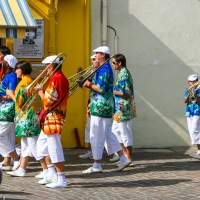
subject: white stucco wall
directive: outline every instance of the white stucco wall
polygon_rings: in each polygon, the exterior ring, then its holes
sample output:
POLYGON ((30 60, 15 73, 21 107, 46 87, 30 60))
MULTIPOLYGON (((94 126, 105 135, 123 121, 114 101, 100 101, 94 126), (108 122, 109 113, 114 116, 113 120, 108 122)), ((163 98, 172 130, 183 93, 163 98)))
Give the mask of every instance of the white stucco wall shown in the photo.
MULTIPOLYGON (((183 101, 183 96, 187 83, 187 76, 194 73, 200 73, 200 1, 180 0, 108 0, 108 25, 112 27, 116 30, 118 38, 118 52, 124 54, 127 59, 127 66, 130 70, 133 76, 135 88, 135 94, 138 117, 134 121, 133 130, 135 147, 162 147, 187 146, 191 145, 187 127, 186 117, 184 116, 185 108, 183 101)), ((92 49, 101 45, 101 1, 97 0, 92 0, 92 49)), ((114 52, 114 32, 108 27, 108 40, 107 44, 114 52)))

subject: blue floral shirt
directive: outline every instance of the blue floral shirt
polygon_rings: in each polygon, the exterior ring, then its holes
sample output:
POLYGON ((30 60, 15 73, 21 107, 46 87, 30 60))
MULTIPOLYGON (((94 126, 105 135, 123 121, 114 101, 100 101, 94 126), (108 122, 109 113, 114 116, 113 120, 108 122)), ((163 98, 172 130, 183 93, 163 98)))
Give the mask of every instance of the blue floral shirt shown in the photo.
MULTIPOLYGON (((0 101, 0 121, 11 122, 15 121, 14 120, 15 114, 15 105, 14 101, 10 100, 5 100, 7 101, 0 101)), ((14 92, 18 83, 18 79, 15 73, 13 72, 9 72, 4 78, 0 86, 0 96, 6 96, 6 89, 13 90, 14 92)))
MULTIPOLYGON (((186 106, 185 115, 188 117, 192 117, 196 115, 196 116, 200 116, 200 106, 194 98, 190 97, 189 96, 189 100, 186 106)), ((200 88, 197 88, 195 92, 198 97, 200 97, 200 88)), ((185 99, 188 94, 188 92, 186 89, 184 96, 185 99)))
POLYGON ((96 73, 93 78, 92 83, 97 85, 100 89, 104 91, 103 95, 91 89, 90 98, 91 101, 90 108, 91 115, 106 118, 112 118, 114 108, 113 91, 113 72, 109 62, 107 62, 97 70, 96 73))
POLYGON ((127 94, 132 95, 132 98, 121 97, 116 95, 115 98, 115 111, 114 120, 116 120, 118 122, 126 121, 136 117, 136 112, 134 100, 134 93, 133 82, 132 77, 129 71, 126 67, 123 67, 120 71, 117 78, 115 86, 115 90, 120 92, 124 94, 127 94))

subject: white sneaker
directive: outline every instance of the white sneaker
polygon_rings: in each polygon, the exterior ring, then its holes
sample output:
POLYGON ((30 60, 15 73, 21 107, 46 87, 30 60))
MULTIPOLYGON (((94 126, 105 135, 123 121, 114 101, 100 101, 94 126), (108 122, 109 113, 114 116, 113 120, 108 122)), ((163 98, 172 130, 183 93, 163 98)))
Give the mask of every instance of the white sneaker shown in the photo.
POLYGON ((191 157, 196 159, 200 159, 200 155, 196 154, 191 154, 188 156, 192 156, 191 157))
POLYGON ((21 157, 18 161, 14 161, 12 171, 14 171, 18 169, 21 163, 21 157))
POLYGON ((93 159, 93 157, 91 153, 89 152, 85 153, 87 154, 79 155, 79 158, 84 159, 93 159))
POLYGON ((123 163, 121 164, 120 162, 119 166, 116 171, 121 171, 132 163, 132 161, 128 159, 123 163))
POLYGON ((44 185, 49 188, 66 188, 67 186, 67 182, 54 182, 44 185))
POLYGON ((12 166, 10 165, 6 165, 2 164, 0 168, 1 168, 2 171, 8 171, 12 170, 12 166))
POLYGON ((57 173, 56 175, 52 177, 48 177, 47 175, 41 180, 37 182, 42 185, 43 185, 54 182, 57 182, 57 173))
POLYGON ((119 156, 115 154, 113 154, 113 158, 109 159, 110 162, 116 162, 120 160, 119 156))
POLYGON ((16 177, 21 177, 25 176, 25 172, 19 172, 17 169, 16 171, 8 172, 6 173, 9 175, 16 177))
POLYGON ((45 174, 42 170, 38 175, 34 176, 39 179, 43 179, 45 176, 45 174))
POLYGON ((94 173, 101 173, 102 172, 102 168, 100 168, 102 167, 98 168, 91 167, 89 168, 88 169, 83 171, 83 173, 89 174, 94 173))

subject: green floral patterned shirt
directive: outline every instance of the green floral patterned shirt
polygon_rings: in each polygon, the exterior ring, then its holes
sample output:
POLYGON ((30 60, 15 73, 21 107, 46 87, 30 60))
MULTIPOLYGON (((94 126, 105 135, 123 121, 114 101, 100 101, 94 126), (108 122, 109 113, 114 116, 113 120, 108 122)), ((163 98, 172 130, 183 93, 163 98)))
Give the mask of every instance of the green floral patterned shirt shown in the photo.
POLYGON ((122 97, 115 95, 115 111, 114 120, 116 120, 118 122, 128 121, 129 120, 135 117, 136 117, 136 110, 134 100, 134 93, 133 82, 132 77, 129 71, 126 67, 123 67, 120 71, 117 78, 115 88, 115 90, 120 92, 124 94, 128 94, 132 95, 132 98, 122 97))
POLYGON ((109 62, 108 62, 103 65, 103 66, 99 68, 93 78, 92 83, 97 85, 100 89, 104 91, 103 95, 93 90, 91 90, 90 99, 91 100, 90 109, 91 115, 106 118, 112 118, 114 108, 113 91, 113 72, 109 62))

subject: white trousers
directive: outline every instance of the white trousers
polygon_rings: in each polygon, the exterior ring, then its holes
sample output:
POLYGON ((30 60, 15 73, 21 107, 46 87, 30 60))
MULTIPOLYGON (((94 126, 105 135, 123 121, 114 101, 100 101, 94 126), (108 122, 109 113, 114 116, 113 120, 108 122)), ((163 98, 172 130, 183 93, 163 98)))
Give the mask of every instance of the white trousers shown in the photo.
POLYGON ((102 158, 104 148, 104 144, 108 155, 110 155, 121 150, 123 150, 122 149, 116 136, 111 130, 112 124, 112 118, 104 118, 95 116, 91 116, 90 127, 90 141, 92 149, 93 157, 94 160, 101 160, 102 158))
POLYGON ((191 142, 193 145, 200 144, 200 117, 198 116, 194 116, 192 117, 187 117, 188 128, 191 140, 191 142))
POLYGON ((28 157, 26 156, 33 157, 37 160, 37 142, 38 136, 34 136, 36 137, 22 137, 21 140, 21 156, 24 157, 28 157))
POLYGON ((15 141, 15 126, 14 122, 0 122, 0 151, 3 157, 10 157, 9 153, 13 151, 14 151, 15 141))
POLYGON ((112 126, 112 130, 115 135, 116 135, 119 142, 119 143, 123 143, 125 147, 132 146, 133 146, 133 142, 132 125, 132 120, 127 121, 123 122, 119 122, 119 123, 114 120, 112 126))
POLYGON ((44 134, 41 130, 41 132, 37 141, 37 159, 39 160, 43 158, 44 157, 49 155, 52 163, 64 162, 65 161, 64 156, 63 149, 61 143, 61 135, 59 134, 44 134))
POLYGON ((91 120, 89 116, 87 119, 86 127, 85 128, 85 141, 86 143, 90 143, 90 120, 91 120))

